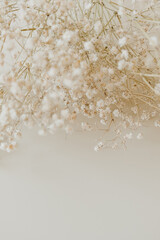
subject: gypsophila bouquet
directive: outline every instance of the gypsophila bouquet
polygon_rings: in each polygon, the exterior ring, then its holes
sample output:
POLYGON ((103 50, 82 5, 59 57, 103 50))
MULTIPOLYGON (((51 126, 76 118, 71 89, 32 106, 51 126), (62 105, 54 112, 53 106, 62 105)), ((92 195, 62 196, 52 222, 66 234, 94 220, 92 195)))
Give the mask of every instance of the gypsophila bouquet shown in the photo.
POLYGON ((141 126, 145 125, 146 121, 150 121, 156 127, 160 127, 159 115, 160 109, 160 1, 132 0, 122 0, 116 1, 102 0, 4 0, 0 2, 0 150, 10 151, 16 147, 18 139, 24 126, 31 127, 38 126, 40 136, 49 133, 53 134, 58 129, 62 129, 68 134, 78 128, 84 131, 99 130, 103 131, 103 138, 95 145, 95 150, 108 147, 115 148, 121 145, 125 146, 126 141, 134 137, 141 139, 143 134, 139 131, 141 126))

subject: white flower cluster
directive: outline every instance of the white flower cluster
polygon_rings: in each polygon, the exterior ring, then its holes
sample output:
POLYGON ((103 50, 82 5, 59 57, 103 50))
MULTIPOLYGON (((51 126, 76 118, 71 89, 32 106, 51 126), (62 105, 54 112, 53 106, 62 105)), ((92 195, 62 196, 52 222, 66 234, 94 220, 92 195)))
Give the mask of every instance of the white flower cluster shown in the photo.
MULTIPOLYGON (((49 133, 54 134, 57 129, 62 129, 68 134, 74 130, 74 122, 80 123, 79 127, 83 130, 103 129, 104 132, 113 131, 113 139, 106 139, 98 143, 95 149, 97 151, 106 147, 115 148, 134 136, 132 132, 146 121, 154 118, 155 126, 159 126, 160 98, 160 84, 158 80, 160 76, 160 47, 159 42, 160 34, 160 26, 156 24, 159 20, 160 3, 156 2, 154 7, 149 7, 147 1, 143 3, 144 12, 138 9, 133 0, 130 7, 127 0, 121 2, 102 0, 93 1, 83 0, 47 0, 13 0, 12 3, 5 1, 0 1, 0 149, 7 151, 13 150, 17 145, 17 140, 21 135, 21 131, 24 126, 32 127, 36 124, 39 128, 38 133, 42 135, 49 133), (129 128, 128 134, 122 132, 129 128), (126 2, 128 7, 125 7, 126 2)), ((143 134, 139 133, 136 139, 141 139, 143 134)))

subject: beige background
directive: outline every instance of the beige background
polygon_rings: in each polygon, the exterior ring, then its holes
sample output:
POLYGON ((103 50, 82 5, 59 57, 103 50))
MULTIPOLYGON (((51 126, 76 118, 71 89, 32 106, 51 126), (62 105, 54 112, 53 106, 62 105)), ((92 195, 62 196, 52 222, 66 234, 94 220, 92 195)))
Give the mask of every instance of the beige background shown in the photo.
POLYGON ((67 138, 62 134, 58 134, 55 136, 39 137, 35 131, 27 131, 24 136, 17 151, 10 154, 0 152, 0 239, 5 240, 82 240, 159 240, 160 236, 160 129, 146 129, 145 138, 143 141, 136 141, 129 145, 127 151, 120 150, 115 152, 110 150, 95 153, 93 150, 94 139, 92 134, 88 133, 85 134, 77 133, 67 138))

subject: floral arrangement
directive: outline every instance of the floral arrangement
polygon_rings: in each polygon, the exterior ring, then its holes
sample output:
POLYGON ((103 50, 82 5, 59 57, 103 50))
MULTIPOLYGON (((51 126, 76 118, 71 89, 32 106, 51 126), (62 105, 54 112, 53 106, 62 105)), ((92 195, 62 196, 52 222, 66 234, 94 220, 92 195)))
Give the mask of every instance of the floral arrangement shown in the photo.
POLYGON ((68 135, 77 128, 83 131, 103 131, 102 137, 95 147, 95 151, 109 147, 114 148, 126 145, 126 141, 134 137, 140 140, 143 136, 139 129, 148 121, 156 127, 160 127, 159 113, 160 109, 160 1, 132 0, 133 1, 123 0, 116 1, 104 0, 2 0, 0 4, 0 149, 10 152, 17 146, 18 139, 24 126, 31 127, 38 126, 38 133, 42 135, 49 133, 54 134, 57 129, 63 129, 68 135))

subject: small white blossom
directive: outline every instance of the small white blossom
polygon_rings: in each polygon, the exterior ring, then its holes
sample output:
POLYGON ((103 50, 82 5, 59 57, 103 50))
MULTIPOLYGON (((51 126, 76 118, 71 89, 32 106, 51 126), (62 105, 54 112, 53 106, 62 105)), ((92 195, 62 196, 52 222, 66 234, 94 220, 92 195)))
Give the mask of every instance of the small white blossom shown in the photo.
POLYGON ((55 67, 54 69, 52 66, 52 69, 51 67, 48 73, 48 74, 50 77, 54 77, 56 73, 55 67))
POLYGON ((67 30, 66 30, 63 35, 63 39, 67 42, 69 42, 71 40, 75 33, 71 31, 67 30))
POLYGON ((15 110, 16 109, 11 109, 10 111, 10 115, 13 120, 16 120, 17 118, 17 114, 15 110))
POLYGON ((94 50, 94 47, 91 41, 87 41, 89 42, 84 42, 84 48, 86 51, 90 51, 94 50))
POLYGON ((119 61, 118 64, 118 70, 123 70, 126 66, 126 61, 123 59, 119 61))
POLYGON ((122 16, 124 13, 124 8, 123 7, 119 7, 118 14, 118 15, 122 16))
POLYGON ((157 119, 154 123, 155 128, 156 127, 160 127, 160 121, 158 120, 157 119))
POLYGON ((73 76, 75 77, 81 75, 81 73, 82 73, 80 68, 77 68, 73 69, 73 76))
POLYGON ((65 87, 70 88, 74 87, 73 86, 73 81, 69 79, 64 79, 63 83, 65 87))
POLYGON ((125 58, 126 61, 128 58, 128 51, 123 49, 121 55, 121 57, 125 58))
POLYGON ((21 91, 19 86, 17 82, 12 82, 10 90, 11 92, 14 96, 18 95, 21 91))
POLYGON ((94 149, 96 152, 103 148, 104 146, 103 142, 99 142, 95 147, 94 149))
POLYGON ((101 21, 97 21, 94 25, 94 29, 97 34, 99 34, 102 30, 102 25, 101 21))
POLYGON ((102 125, 106 125, 107 123, 107 121, 103 119, 101 119, 100 122, 102 125))
POLYGON ((160 95, 160 83, 157 83, 155 86, 154 90, 156 95, 160 95))
POLYGON ((107 106, 105 110, 106 112, 107 113, 111 113, 111 109, 108 107, 107 106))
POLYGON ((118 118, 120 113, 119 112, 118 108, 117 110, 116 108, 113 112, 113 115, 118 118))
POLYGON ((111 53, 113 54, 117 54, 118 52, 118 50, 114 45, 111 49, 111 53))
POLYGON ((138 133, 137 138, 139 140, 141 140, 143 137, 142 133, 138 133))
POLYGON ((92 4, 90 3, 85 3, 85 7, 84 5, 85 10, 89 10, 92 6, 92 4))
POLYGON ((64 41, 62 39, 58 39, 56 42, 56 47, 62 47, 64 45, 64 41))
POLYGON ((4 143, 0 143, 0 149, 6 151, 7 147, 7 144, 3 142, 4 143))
POLYGON ((91 61, 96 62, 98 60, 98 56, 96 54, 92 53, 90 56, 91 61))
POLYGON ((91 98, 95 95, 94 94, 92 90, 93 89, 88 89, 86 93, 86 95, 88 99, 93 99, 91 98))
POLYGON ((39 135, 41 136, 45 136, 46 134, 45 130, 44 129, 40 129, 38 132, 39 135))
POLYGON ((124 38, 120 38, 119 41, 119 46, 122 47, 126 44, 127 40, 126 37, 122 37, 124 38))
POLYGON ((156 47, 158 44, 158 40, 156 36, 152 36, 151 38, 150 36, 150 41, 149 42, 151 46, 156 47))
POLYGON ((133 137, 133 133, 131 131, 129 134, 128 132, 125 136, 125 138, 130 139, 134 138, 133 137))
POLYGON ((102 108, 104 107, 104 103, 103 99, 100 99, 97 103, 97 107, 102 108))

